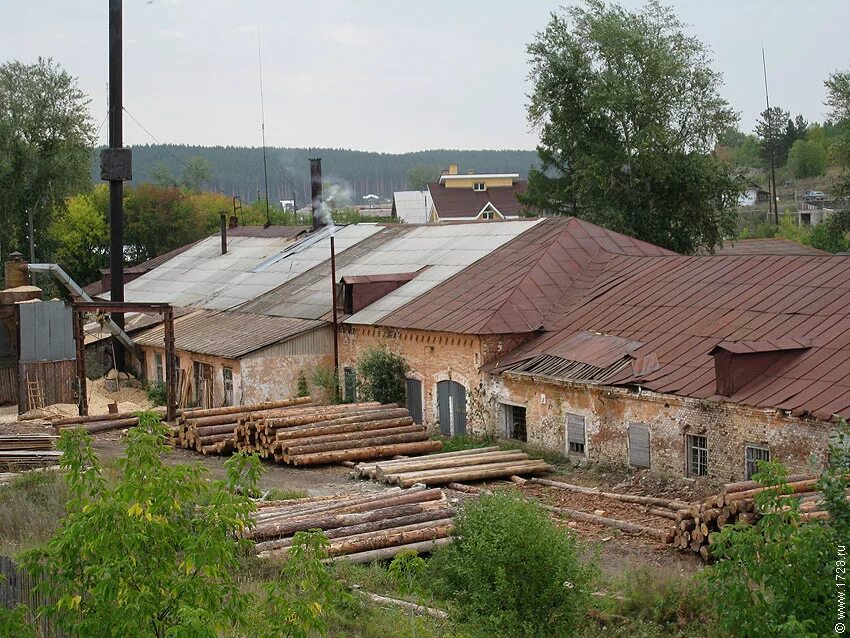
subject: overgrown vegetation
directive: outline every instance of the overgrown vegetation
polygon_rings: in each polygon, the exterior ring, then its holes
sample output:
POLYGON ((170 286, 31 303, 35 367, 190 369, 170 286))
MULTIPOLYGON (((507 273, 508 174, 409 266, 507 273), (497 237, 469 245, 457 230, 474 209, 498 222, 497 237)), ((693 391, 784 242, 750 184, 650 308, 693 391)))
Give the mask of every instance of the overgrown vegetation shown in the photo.
POLYGON ((573 533, 556 527, 547 512, 515 493, 506 492, 482 497, 468 504, 457 517, 453 543, 437 550, 431 561, 437 591, 453 603, 451 613, 471 636, 498 636, 508 638, 535 638, 546 635, 559 636, 575 636, 586 621, 595 567, 580 560, 581 550, 573 533))
POLYGON ((145 381, 143 387, 148 401, 154 406, 162 406, 166 404, 167 398, 167 387, 164 381, 145 381))
POLYGON ((406 396, 405 379, 409 366, 402 356, 389 350, 386 346, 368 348, 357 360, 358 399, 363 400, 371 400, 378 401, 383 404, 392 403, 405 404, 406 396))
POLYGON ((833 253, 850 250, 850 237, 847 232, 850 228, 850 212, 842 211, 834 214, 824 222, 814 227, 798 225, 794 219, 787 215, 781 216, 779 224, 761 222, 747 226, 745 221, 739 229, 737 238, 741 239, 758 238, 771 238, 776 237, 790 240, 822 250, 833 253))
POLYGON ((58 520, 64 515, 67 492, 59 474, 53 470, 41 472, 27 472, 14 479, 10 484, 0 487, 0 554, 15 554, 19 551, 48 540, 57 528, 58 520))

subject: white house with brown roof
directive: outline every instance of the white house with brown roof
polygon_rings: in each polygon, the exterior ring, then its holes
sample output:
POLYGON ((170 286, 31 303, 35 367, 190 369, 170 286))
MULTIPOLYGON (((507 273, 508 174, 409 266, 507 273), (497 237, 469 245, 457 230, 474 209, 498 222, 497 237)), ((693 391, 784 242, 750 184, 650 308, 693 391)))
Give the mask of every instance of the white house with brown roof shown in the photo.
POLYGON ((428 189, 432 203, 428 219, 430 223, 445 221, 472 221, 518 219, 525 209, 517 197, 527 191, 527 181, 519 179, 519 173, 481 174, 472 171, 465 174, 459 174, 457 164, 452 164, 449 169, 442 174, 438 182, 429 184, 428 189))

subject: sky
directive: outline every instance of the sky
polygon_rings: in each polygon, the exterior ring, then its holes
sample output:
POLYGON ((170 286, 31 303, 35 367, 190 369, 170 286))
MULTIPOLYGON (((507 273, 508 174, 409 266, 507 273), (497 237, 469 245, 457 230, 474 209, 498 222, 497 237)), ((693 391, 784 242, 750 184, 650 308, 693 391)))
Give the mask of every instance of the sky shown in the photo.
MULTIPOLYGON (((164 143, 255 146, 261 145, 261 107, 258 62, 258 28, 262 54, 266 142, 269 146, 346 148, 394 153, 437 148, 482 149, 533 149, 539 137, 526 121, 528 57, 524 48, 563 2, 486 0, 124 0, 125 108, 141 125, 125 117, 125 144, 164 143)), ((832 70, 850 67, 849 0, 678 0, 669 2, 692 33, 712 49, 713 67, 724 75, 723 95, 741 116, 741 130, 751 131, 764 103, 761 57, 762 43, 766 50, 771 102, 812 121, 826 116, 824 80, 832 70)), ((93 121, 100 126, 106 114, 108 4, 103 0, 2 0, 0 7, 0 62, 52 57, 74 75, 90 97, 93 121)), ((628 8, 639 8, 639 0, 621 0, 628 8)), ((98 140, 106 142, 106 125, 101 126, 98 140)))

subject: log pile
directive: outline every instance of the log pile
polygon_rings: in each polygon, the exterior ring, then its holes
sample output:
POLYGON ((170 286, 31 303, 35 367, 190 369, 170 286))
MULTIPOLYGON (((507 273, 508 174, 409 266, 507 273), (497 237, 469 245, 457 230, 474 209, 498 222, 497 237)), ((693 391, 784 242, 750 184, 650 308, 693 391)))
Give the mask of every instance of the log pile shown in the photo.
MULTIPOLYGON (((91 434, 129 428, 138 425, 139 421, 139 417, 135 414, 131 413, 111 413, 107 414, 79 416, 64 418, 52 421, 52 425, 59 430, 72 427, 76 427, 84 429, 91 434)), ((164 413, 164 409, 159 408, 153 411, 164 413)))
POLYGON ((57 437, 52 435, 32 434, 0 435, 0 467, 7 469, 23 470, 54 465, 59 461, 62 453, 53 449, 57 437))
MULTIPOLYGON (((712 496, 700 503, 695 503, 679 510, 676 515, 672 541, 673 547, 697 553, 705 560, 709 560, 717 533, 725 527, 739 522, 749 524, 756 522, 760 517, 755 501, 756 496, 766 489, 753 480, 726 484, 719 494, 712 496)), ((786 479, 791 493, 782 499, 799 499, 799 507, 803 520, 815 520, 827 518, 829 514, 824 510, 821 493, 817 491, 818 477, 809 475, 793 475, 786 479)))
POLYGON ((486 447, 439 454, 433 454, 419 458, 360 463, 354 469, 355 476, 362 478, 369 478, 402 487, 410 487, 418 483, 429 485, 444 485, 455 482, 488 480, 548 472, 552 469, 545 461, 531 458, 520 450, 501 450, 496 447, 486 447))
POLYGON ((359 563, 391 558, 405 550, 413 549, 419 552, 427 552, 449 542, 455 511, 440 489, 415 488, 408 491, 395 488, 378 494, 350 495, 261 503, 255 515, 255 527, 247 532, 245 536, 256 541, 255 549, 261 558, 280 558, 286 556, 297 532, 320 528, 329 539, 328 556, 331 561, 342 560, 359 563))
POLYGON ((420 454, 437 451, 443 446, 439 441, 430 441, 425 426, 414 424, 407 410, 394 404, 382 405, 376 402, 323 406, 309 406, 299 410, 277 411, 255 413, 240 422, 235 431, 237 450, 248 452, 256 452, 266 458, 296 466, 316 465, 403 455, 420 454))

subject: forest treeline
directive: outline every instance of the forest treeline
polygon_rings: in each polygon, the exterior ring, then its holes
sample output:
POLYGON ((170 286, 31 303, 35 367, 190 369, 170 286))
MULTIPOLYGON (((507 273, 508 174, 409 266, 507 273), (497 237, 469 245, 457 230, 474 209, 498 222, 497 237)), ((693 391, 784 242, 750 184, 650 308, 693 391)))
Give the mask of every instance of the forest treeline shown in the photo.
MULTIPOLYGON (((295 199, 297 206, 308 204, 310 197, 309 158, 322 157, 324 182, 338 185, 352 203, 360 203, 362 196, 370 193, 391 199, 393 192, 417 187, 423 176, 436 176, 451 163, 457 163, 462 171, 473 170, 480 172, 516 172, 525 177, 531 167, 538 164, 536 152, 517 150, 433 150, 395 154, 327 148, 271 148, 266 150, 270 201, 295 199)), ((133 175, 135 183, 168 181, 169 176, 179 177, 192 160, 203 159, 210 169, 210 179, 202 185, 203 190, 216 190, 228 195, 239 195, 244 202, 253 202, 264 189, 263 160, 262 148, 249 147, 197 146, 164 144, 133 146, 133 175)), ((92 180, 100 182, 99 147, 92 155, 92 180)))

